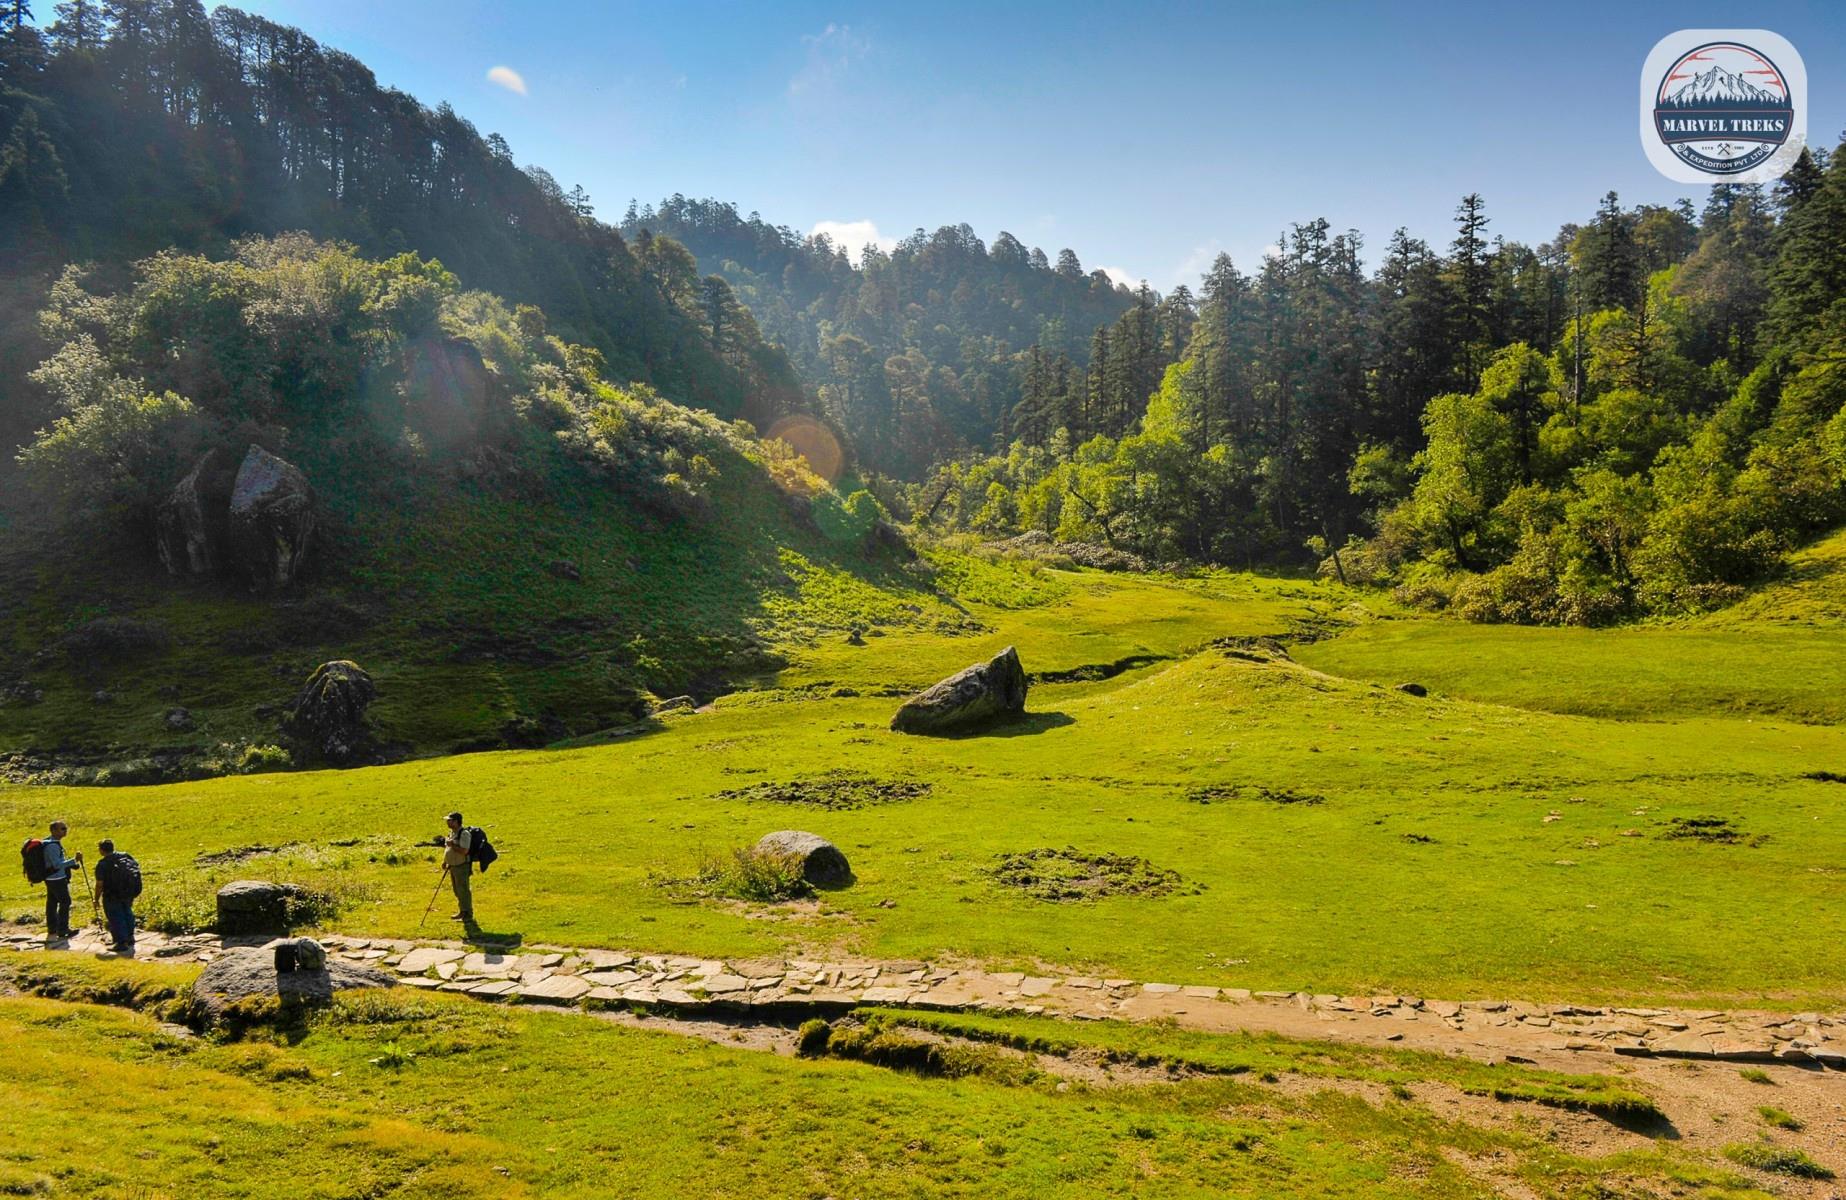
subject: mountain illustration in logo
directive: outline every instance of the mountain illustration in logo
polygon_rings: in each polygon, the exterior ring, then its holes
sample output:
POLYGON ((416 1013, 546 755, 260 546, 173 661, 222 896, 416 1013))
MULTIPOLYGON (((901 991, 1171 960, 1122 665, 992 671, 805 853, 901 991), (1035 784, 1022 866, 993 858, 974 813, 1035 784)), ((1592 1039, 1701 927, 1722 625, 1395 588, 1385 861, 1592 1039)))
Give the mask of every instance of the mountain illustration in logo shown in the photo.
POLYGON ((1761 107, 1786 108, 1789 102, 1781 95, 1758 86, 1716 64, 1706 70, 1695 74, 1658 103, 1660 108, 1686 108, 1761 107))

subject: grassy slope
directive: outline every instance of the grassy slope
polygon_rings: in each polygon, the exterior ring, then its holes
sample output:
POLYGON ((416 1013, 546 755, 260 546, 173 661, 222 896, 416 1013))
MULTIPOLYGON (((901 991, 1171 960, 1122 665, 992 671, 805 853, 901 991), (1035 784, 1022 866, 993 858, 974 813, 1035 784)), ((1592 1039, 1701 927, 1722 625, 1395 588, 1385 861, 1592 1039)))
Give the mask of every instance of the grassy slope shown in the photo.
POLYGON ((1298 657, 1319 669, 1386 684, 1413 679, 1446 694, 1555 712, 1644 720, 1704 714, 1777 716, 1824 725, 1846 720, 1846 655, 1840 652, 1839 636, 1846 625, 1846 531, 1841 531, 1793 556, 1789 578, 1762 588, 1735 607, 1697 619, 1660 625, 1597 630, 1470 625, 1449 621, 1412 620, 1375 622, 1336 640, 1304 648, 1298 657))
MULTIPOLYGON (((1605 1171, 1633 1180, 1714 1182, 1724 1178, 1670 1151, 1589 1162, 1560 1153, 1537 1138, 1439 1119, 1416 1103, 1366 1101, 1312 1088, 1293 1099, 1248 1077, 1101 1089, 995 1077, 932 1080, 857 1064, 792 1060, 553 1013, 503 1010, 440 995, 343 998, 330 1015, 284 1043, 178 1041, 139 1013, 40 999, 0 998, 0 1097, 15 1136, 0 1160, 0 1190, 143 1200, 201 1194, 258 1198, 375 1195, 448 1198, 640 1194, 727 1196, 1038 1196, 1042 1195, 1476 1197, 1490 1192, 1445 1157, 1445 1151, 1495 1159, 1496 1169, 1547 1196, 1575 1195, 1605 1171), (390 1052, 411 1058, 396 1069, 372 1064, 390 1052)), ((1318 1078, 1433 1080, 1468 1085, 1484 1072, 1495 1085, 1554 1087, 1542 1073, 1266 1039, 1192 1039, 1183 1052, 1217 1070, 1301 1070, 1318 1078)), ((120 980, 148 988, 183 986, 186 976, 168 967, 45 963, 75 989, 120 980)), ((1114 1032, 1064 1029, 1071 1037, 1111 1045, 1114 1032)))
POLYGON ((158 573, 142 547, 7 545, 0 560, 0 683, 17 673, 45 690, 35 706, 0 703, 0 749, 127 757, 155 750, 274 742, 275 718, 254 712, 259 705, 285 703, 317 663, 352 657, 373 672, 381 692, 372 714, 382 737, 426 754, 497 737, 513 718, 554 719, 553 729, 581 734, 625 720, 636 687, 666 696, 761 672, 758 644, 771 618, 798 619, 806 612, 798 584, 805 571, 822 568, 896 608, 905 621, 959 621, 957 614, 927 593, 927 576, 829 539, 813 525, 791 518, 784 499, 755 466, 732 454, 710 494, 712 518, 699 520, 653 518, 607 486, 540 459, 554 475, 523 493, 422 478, 399 480, 387 494, 341 488, 339 462, 308 462, 328 511, 319 567, 297 597, 279 605, 217 585, 179 586, 158 573), (164 649, 96 663, 33 662, 33 655, 66 631, 102 616, 133 617, 166 631, 164 649), (163 721, 175 705, 191 710, 198 728, 172 733, 163 721), (581 581, 562 579, 546 568, 560 558, 577 565, 581 581), (98 689, 113 694, 113 703, 95 703, 98 689))
MULTIPOLYGON (((900 956, 963 954, 1000 962, 1059 961, 1107 974, 1269 987, 1572 999, 1697 996, 1724 1002, 1837 1005, 1846 995, 1846 968, 1831 949, 1845 935, 1846 787, 1802 778, 1809 771, 1846 769, 1846 733, 1836 728, 1705 715, 1641 725, 1402 694, 1295 666, 1247 662, 1215 650, 1097 682, 1038 686, 1027 724, 990 736, 938 741, 889 734, 890 699, 771 692, 728 698, 714 714, 670 718, 661 732, 597 747, 424 761, 376 770, 236 778, 150 789, 0 791, 0 825, 27 829, 63 812, 86 839, 110 832, 141 857, 155 895, 204 891, 226 875, 293 873, 368 891, 342 924, 376 932, 410 932, 428 899, 428 864, 327 844, 356 836, 425 837, 455 804, 489 825, 505 857, 476 892, 490 931, 728 956, 808 946, 900 956), (811 918, 764 920, 723 905, 679 903, 656 877, 689 873, 700 854, 786 827, 815 829, 847 850, 860 879, 811 918), (1065 845, 1143 856, 1203 887, 1193 894, 1050 905, 997 887, 986 874, 999 853, 1065 845), (718 797, 725 790, 844 768, 932 784, 924 799, 841 813, 718 797), (284 840, 309 844, 292 857, 202 873, 190 864, 196 853, 284 840), (1744 840, 1730 845, 1666 837, 1672 817, 1723 816, 1744 840), (1233 798, 1199 804, 1190 790, 1237 784, 1324 797, 1319 806, 1233 798)), ((796 682, 912 680, 1011 640, 1031 670, 1177 649, 1212 634, 1266 633, 1341 595, 1296 584, 1234 578, 1180 584, 1079 573, 1058 577, 1066 596, 1022 610, 966 605, 993 633, 971 638, 892 634, 853 648, 831 634, 804 650, 788 674, 796 682)), ((0 875, 0 912, 34 903, 20 880, 0 875)), ((1659 657, 1696 680, 1708 665, 1677 650, 1659 657)), ((1582 665, 1559 688, 1602 686, 1582 665)), ((1473 633, 1439 621, 1436 633, 1473 633)))

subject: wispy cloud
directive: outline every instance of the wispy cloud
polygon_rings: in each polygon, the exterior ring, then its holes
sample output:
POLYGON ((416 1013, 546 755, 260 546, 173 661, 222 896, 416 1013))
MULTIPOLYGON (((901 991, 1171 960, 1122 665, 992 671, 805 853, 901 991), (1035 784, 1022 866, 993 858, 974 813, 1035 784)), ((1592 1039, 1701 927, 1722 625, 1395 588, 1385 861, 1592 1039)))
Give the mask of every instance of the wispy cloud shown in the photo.
POLYGON ((803 35, 801 40, 805 50, 805 58, 801 67, 790 80, 787 90, 791 97, 824 93, 838 86, 854 67, 870 53, 872 47, 870 38, 846 25, 829 23, 819 34, 803 35))
POLYGON ((1142 277, 1134 275, 1122 268, 1111 266, 1101 266, 1100 268, 1114 283, 1136 289, 1142 281, 1142 277))
POLYGON ((867 219, 851 222, 819 221, 810 231, 809 237, 826 235, 835 246, 844 248, 855 263, 861 260, 866 245, 874 245, 887 252, 895 248, 898 240, 882 234, 873 221, 867 219))
POLYGON ((486 72, 486 78, 489 82, 521 96, 528 95, 526 82, 520 73, 504 65, 496 65, 486 72))
POLYGON ((1203 278, 1224 248, 1220 239, 1213 238, 1208 241, 1194 246, 1175 268, 1172 282, 1174 286, 1183 284, 1196 290, 1203 278))

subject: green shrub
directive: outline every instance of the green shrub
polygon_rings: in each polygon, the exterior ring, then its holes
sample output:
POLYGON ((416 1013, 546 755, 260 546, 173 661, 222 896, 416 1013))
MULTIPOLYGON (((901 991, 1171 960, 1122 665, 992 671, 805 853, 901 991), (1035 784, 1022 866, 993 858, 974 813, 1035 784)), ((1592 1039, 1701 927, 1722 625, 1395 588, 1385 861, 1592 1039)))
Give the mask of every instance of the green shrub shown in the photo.
POLYGON ((238 774, 250 774, 289 769, 294 764, 288 749, 272 744, 259 745, 253 744, 245 746, 235 760, 235 768, 238 774))
POLYGON ((1027 1082, 1038 1073, 1023 1063, 1007 1057, 993 1046, 976 1046, 933 1040, 906 1033, 899 1024, 878 1013, 859 1024, 829 1027, 824 1052, 833 1057, 855 1060, 932 1077, 959 1078, 976 1075, 1006 1083, 1027 1082))
POLYGON ((818 1057, 827 1053, 832 1027, 827 1021, 816 1018, 804 1022, 799 1029, 796 1050, 797 1054, 804 1057, 818 1057))
POLYGON ((1764 1123, 1774 1127, 1797 1132, 1804 1127, 1802 1122, 1792 1114, 1781 1108, 1769 1105, 1758 1106, 1757 1111, 1764 1123))
POLYGON ((692 879, 681 882, 699 897, 723 897, 763 903, 776 903, 813 896, 814 890, 804 877, 802 862, 798 856, 748 847, 736 847, 727 852, 705 855, 692 879))
POLYGON ((1834 1178, 1834 1172, 1818 1163, 1804 1152, 1797 1149, 1762 1142, 1736 1144, 1726 1147, 1723 1153, 1733 1161, 1742 1165, 1767 1172, 1801 1178, 1825 1180, 1834 1178))

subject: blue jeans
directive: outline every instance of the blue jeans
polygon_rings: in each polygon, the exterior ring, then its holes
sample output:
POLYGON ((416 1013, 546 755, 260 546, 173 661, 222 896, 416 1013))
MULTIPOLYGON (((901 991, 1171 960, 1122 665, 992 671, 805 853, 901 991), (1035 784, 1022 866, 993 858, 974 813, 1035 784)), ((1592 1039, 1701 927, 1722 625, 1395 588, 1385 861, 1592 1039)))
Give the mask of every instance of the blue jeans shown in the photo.
POLYGON ((67 936, 72 932, 69 927, 71 900, 69 879, 46 880, 46 929, 49 936, 56 937, 67 936))
POLYGON ((117 948, 130 948, 134 945, 136 925, 132 901, 105 897, 102 902, 105 916, 114 944, 117 948))

